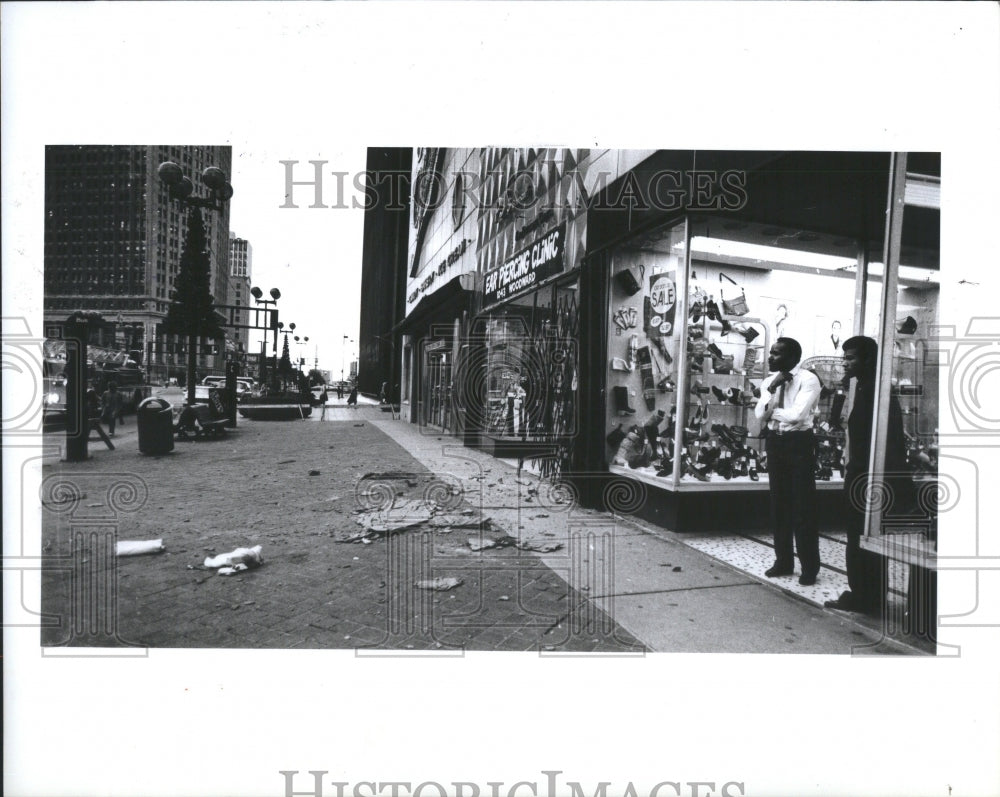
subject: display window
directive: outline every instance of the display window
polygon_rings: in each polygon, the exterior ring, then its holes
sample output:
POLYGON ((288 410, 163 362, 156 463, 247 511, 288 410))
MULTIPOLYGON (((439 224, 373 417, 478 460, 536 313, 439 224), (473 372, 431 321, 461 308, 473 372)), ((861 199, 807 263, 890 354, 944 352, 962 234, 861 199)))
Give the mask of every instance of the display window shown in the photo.
POLYGON ((577 415, 579 313, 578 308, 578 279, 560 281, 522 295, 482 315, 476 322, 474 335, 484 343, 483 361, 485 377, 482 381, 482 432, 513 455, 528 456, 528 466, 545 476, 556 475, 567 468, 578 426, 577 415))
POLYGON ((844 481, 846 425, 849 391, 844 381, 841 342, 853 334, 859 245, 852 240, 729 220, 690 217, 631 240, 613 251, 609 276, 608 341, 607 459, 610 471, 675 490, 757 490, 768 486, 764 434, 754 412, 768 368, 770 346, 780 337, 794 338, 803 348, 799 367, 814 372, 820 383, 820 396, 807 412, 817 442, 816 475, 818 489, 839 489, 844 481))

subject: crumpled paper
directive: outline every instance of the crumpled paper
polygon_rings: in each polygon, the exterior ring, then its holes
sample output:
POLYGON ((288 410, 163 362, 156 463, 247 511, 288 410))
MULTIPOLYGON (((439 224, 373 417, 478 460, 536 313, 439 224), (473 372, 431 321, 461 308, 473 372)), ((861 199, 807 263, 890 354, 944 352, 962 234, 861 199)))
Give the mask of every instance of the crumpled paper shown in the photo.
POLYGON ((438 591, 446 591, 462 585, 464 582, 462 579, 453 577, 440 577, 432 579, 419 581, 415 583, 416 588, 438 591))
POLYGON ((204 562, 204 568, 219 568, 219 575, 227 575, 258 567, 262 564, 262 545, 257 545, 250 548, 238 548, 228 553, 206 558, 204 562))
POLYGON ((165 550, 162 538, 160 539, 145 541, 118 541, 116 544, 116 556, 132 556, 150 553, 157 553, 165 550))

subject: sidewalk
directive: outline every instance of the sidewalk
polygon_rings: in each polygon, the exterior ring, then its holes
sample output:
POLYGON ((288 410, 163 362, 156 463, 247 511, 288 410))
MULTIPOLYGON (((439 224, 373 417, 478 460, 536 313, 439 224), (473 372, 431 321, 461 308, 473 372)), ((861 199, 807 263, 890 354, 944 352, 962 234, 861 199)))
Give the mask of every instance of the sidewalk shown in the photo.
POLYGON ((63 618, 59 626, 43 630, 43 644, 182 647, 369 648, 397 650, 521 650, 622 653, 643 651, 728 652, 915 653, 846 614, 824 610, 760 577, 695 549, 711 543, 644 526, 628 518, 580 508, 572 497, 505 462, 399 420, 365 400, 357 409, 334 403, 302 422, 255 423, 244 419, 221 441, 178 443, 172 455, 151 458, 138 453, 134 418, 114 437, 115 452, 94 441, 86 463, 46 462, 44 477, 73 484, 81 496, 69 509, 62 494, 47 494, 43 514, 43 610, 63 618), (419 525, 396 534, 351 544, 336 541, 359 529, 357 511, 387 500, 424 499, 489 519, 483 530, 419 525), (73 586, 95 571, 100 582, 118 587, 111 631, 72 624, 83 600, 73 586), (111 509, 119 540, 164 539, 165 553, 118 559, 101 552, 101 540, 80 530, 111 509), (263 546, 264 567, 227 578, 202 568, 203 558, 257 543, 263 546), (418 589, 416 582, 451 577, 463 583, 443 592, 418 589), (129 504, 117 496, 130 490, 136 495, 129 504), (499 547, 473 549, 497 540, 499 547))

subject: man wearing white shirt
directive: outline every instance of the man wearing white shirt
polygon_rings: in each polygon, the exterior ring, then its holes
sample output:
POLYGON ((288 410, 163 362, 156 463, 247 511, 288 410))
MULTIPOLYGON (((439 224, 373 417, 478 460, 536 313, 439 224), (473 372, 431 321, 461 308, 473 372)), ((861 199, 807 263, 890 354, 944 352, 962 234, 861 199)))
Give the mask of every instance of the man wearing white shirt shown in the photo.
POLYGON ((769 367, 772 373, 760 384, 761 396, 755 407, 755 414, 766 431, 766 452, 774 535, 775 563, 764 575, 771 577, 793 574, 796 549, 801 565, 800 585, 811 585, 815 583, 820 567, 816 508, 815 455, 816 441, 812 430, 813 412, 820 395, 821 385, 816 375, 799 367, 802 352, 800 344, 792 338, 778 337, 769 351, 769 367))

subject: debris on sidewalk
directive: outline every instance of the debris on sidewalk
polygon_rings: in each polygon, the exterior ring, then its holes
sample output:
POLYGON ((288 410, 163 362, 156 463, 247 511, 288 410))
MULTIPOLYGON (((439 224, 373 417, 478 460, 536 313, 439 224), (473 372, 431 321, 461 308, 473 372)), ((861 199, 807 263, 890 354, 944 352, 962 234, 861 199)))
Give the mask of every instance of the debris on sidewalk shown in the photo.
POLYGON ((439 577, 432 579, 419 581, 415 583, 416 588, 438 591, 447 591, 457 587, 464 583, 462 579, 454 577, 439 577))
POLYGON ((374 536, 383 536, 408 530, 420 526, 444 533, 463 528, 489 528, 490 520, 470 509, 450 511, 433 501, 393 496, 391 506, 357 512, 353 519, 362 529, 336 529, 331 532, 337 542, 358 542, 374 536))
POLYGON ((228 553, 206 558, 204 562, 204 567, 213 569, 217 568, 218 575, 230 575, 250 569, 260 567, 262 563, 262 545, 257 545, 250 548, 238 548, 228 553))
POLYGON ((528 551, 541 552, 552 552, 560 549, 563 547, 561 543, 547 542, 548 541, 527 539, 519 541, 516 545, 519 549, 528 551))
POLYGON ((116 556, 133 556, 151 553, 158 553, 165 550, 162 539, 145 541, 118 541, 116 544, 116 556))
POLYGON ((315 469, 311 469, 308 473, 309 476, 316 476, 320 475, 320 471, 315 469))
POLYGON ((467 541, 470 549, 474 551, 479 551, 497 547, 500 543, 500 539, 484 538, 469 538, 467 541))

